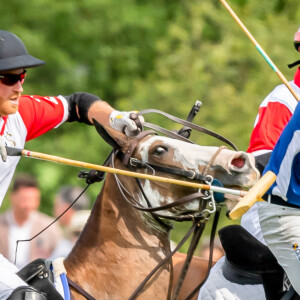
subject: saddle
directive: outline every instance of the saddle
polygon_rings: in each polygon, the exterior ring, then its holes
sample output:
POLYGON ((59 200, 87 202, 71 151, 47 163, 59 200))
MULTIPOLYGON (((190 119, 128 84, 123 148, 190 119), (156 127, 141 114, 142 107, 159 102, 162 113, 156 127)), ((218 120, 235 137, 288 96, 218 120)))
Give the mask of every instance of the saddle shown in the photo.
POLYGON ((54 279, 53 274, 51 268, 52 262, 45 259, 40 258, 33 261, 20 270, 17 275, 29 285, 33 287, 40 292, 42 292, 47 295, 47 299, 63 300, 63 298, 60 294, 56 289, 54 285, 54 279))
MULTIPOLYGON (((254 237, 246 230, 242 227, 238 225, 231 225, 219 230, 219 236, 226 255, 226 259, 222 269, 222 272, 225 278, 230 281, 239 284, 263 284, 267 300, 279 300, 286 296, 288 287, 284 286, 285 273, 282 267, 278 263, 275 257, 266 245, 263 244, 254 237)), ((300 297, 290 292, 292 295, 284 299, 300 299, 300 297)))

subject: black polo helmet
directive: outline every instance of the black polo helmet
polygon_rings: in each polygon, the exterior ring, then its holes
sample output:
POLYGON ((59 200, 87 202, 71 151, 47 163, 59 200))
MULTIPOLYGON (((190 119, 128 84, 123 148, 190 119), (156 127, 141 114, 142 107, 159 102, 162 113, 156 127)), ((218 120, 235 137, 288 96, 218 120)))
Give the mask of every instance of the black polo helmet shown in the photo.
POLYGON ((29 68, 34 67, 45 64, 45 62, 30 55, 29 55, 23 42, 14 34, 8 31, 0 30, 0 72, 3 71, 12 70, 22 68, 29 68))
POLYGON ((294 39, 294 45, 297 51, 300 52, 300 26, 298 30, 295 34, 294 39))

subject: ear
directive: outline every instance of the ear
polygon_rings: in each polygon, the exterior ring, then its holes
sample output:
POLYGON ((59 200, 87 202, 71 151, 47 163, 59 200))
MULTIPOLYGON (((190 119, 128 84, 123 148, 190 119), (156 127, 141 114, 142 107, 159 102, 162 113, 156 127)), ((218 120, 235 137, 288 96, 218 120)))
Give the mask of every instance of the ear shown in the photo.
POLYGON ((128 137, 124 134, 113 129, 111 129, 111 133, 109 129, 103 127, 98 121, 93 118, 93 123, 97 131, 102 138, 111 146, 115 149, 126 148, 124 147, 128 148, 129 142, 129 141, 128 137))

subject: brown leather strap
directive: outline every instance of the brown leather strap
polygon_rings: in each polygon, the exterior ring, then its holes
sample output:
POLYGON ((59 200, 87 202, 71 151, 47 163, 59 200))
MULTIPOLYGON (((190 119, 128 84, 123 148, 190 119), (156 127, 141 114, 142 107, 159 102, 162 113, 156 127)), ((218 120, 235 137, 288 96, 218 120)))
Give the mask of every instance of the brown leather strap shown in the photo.
POLYGON ((76 283, 73 281, 68 277, 67 278, 68 282, 70 286, 71 286, 85 297, 87 298, 85 299, 92 300, 97 300, 93 297, 82 288, 76 283))
MULTIPOLYGON (((146 109, 138 112, 139 115, 142 115, 150 113, 155 113, 160 114, 177 123, 181 124, 197 131, 202 132, 206 134, 216 138, 224 142, 229 145, 235 150, 237 151, 237 147, 230 141, 226 138, 214 132, 203 127, 187 121, 174 116, 156 109, 146 109)), ((148 125, 152 125, 154 124, 147 123, 146 127, 153 128, 148 125)))
POLYGON ((142 131, 144 132, 140 132, 132 141, 129 148, 128 149, 125 154, 122 161, 125 166, 127 166, 130 158, 138 144, 144 137, 151 134, 155 134, 155 132, 153 131, 142 131))

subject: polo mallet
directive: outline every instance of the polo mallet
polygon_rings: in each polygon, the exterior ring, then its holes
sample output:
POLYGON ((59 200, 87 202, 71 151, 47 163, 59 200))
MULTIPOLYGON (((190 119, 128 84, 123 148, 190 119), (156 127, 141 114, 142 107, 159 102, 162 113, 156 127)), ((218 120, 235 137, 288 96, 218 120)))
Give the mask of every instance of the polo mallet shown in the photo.
MULTIPOLYGON (((276 176, 273 172, 269 171, 252 187, 244 198, 233 208, 229 214, 230 218, 234 220, 240 217, 247 211, 248 211, 255 202, 262 200, 261 198, 270 187, 276 180, 276 176)), ((245 33, 255 46, 259 52, 283 82, 292 94, 298 102, 300 99, 299 95, 296 93, 284 76, 275 65, 245 26, 238 17, 225 0, 220 0, 222 3, 245 33)))
POLYGON ((220 0, 222 3, 245 33, 255 46, 256 48, 263 57, 274 71, 275 71, 278 76, 283 82, 292 94, 297 101, 299 101, 300 100, 300 96, 296 93, 292 87, 284 76, 265 52, 259 44, 245 26, 238 17, 225 0, 220 0))
POLYGON ((206 190, 210 190, 216 193, 229 194, 241 197, 244 197, 247 193, 247 191, 230 189, 218 186, 211 185, 207 184, 203 184, 192 182, 180 180, 159 176, 140 173, 99 165, 84 162, 51 155, 38 152, 28 151, 28 150, 9 147, 6 147, 7 152, 8 156, 17 156, 33 158, 42 160, 47 161, 54 162, 66 165, 91 169, 100 171, 110 173, 143 179, 146 179, 165 183, 174 184, 200 189, 206 190))

